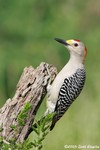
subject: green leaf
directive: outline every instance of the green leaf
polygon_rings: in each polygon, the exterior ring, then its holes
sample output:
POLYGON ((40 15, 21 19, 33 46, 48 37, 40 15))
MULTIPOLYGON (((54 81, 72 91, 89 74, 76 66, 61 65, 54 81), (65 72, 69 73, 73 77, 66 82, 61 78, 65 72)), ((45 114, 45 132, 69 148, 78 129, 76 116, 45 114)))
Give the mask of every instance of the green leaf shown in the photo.
POLYGON ((11 125, 10 128, 13 128, 11 129, 15 130, 17 129, 16 125, 11 125))
POLYGON ((41 150, 42 146, 43 148, 42 143, 46 136, 49 132, 50 130, 49 131, 52 119, 53 118, 55 114, 54 113, 52 114, 48 114, 47 116, 43 117, 38 121, 37 120, 34 126, 33 124, 33 128, 32 126, 34 132, 37 134, 36 140, 35 138, 33 143, 35 144, 33 144, 34 146, 35 147, 39 149, 37 150, 41 150))
POLYGON ((28 116, 28 112, 31 108, 31 106, 30 102, 27 102, 24 106, 24 107, 20 113, 17 118, 18 123, 20 126, 24 126, 25 124, 25 120, 26 120, 28 116))
POLYGON ((38 129, 33 126, 32 128, 34 132, 38 135, 40 134, 39 131, 39 129, 38 129))

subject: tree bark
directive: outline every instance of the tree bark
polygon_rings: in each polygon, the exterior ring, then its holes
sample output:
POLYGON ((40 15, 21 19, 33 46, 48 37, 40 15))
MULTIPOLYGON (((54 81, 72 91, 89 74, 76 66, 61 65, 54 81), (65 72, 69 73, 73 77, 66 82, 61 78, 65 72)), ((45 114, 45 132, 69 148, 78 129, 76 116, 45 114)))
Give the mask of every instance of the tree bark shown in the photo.
POLYGON ((16 139, 16 141, 20 142, 24 142, 24 140, 28 137, 29 133, 29 131, 34 121, 34 118, 40 105, 43 100, 43 99, 47 92, 46 88, 48 84, 49 80, 53 81, 57 73, 57 71, 55 67, 46 63, 41 63, 40 66, 38 66, 35 70, 31 65, 30 67, 26 67, 23 72, 17 85, 16 91, 14 97, 11 99, 9 98, 4 105, 0 110, 0 128, 2 128, 2 132, 1 130, 0 135, 1 136, 5 139, 4 140, 8 141, 12 139, 16 139), (27 115, 27 116, 24 121, 25 121, 25 124, 23 126, 19 127, 18 119, 17 119, 19 114, 20 114, 24 107, 27 102, 28 102, 31 104, 31 108, 28 110, 27 115), (16 126, 17 128, 17 133, 12 127, 12 126, 16 126))

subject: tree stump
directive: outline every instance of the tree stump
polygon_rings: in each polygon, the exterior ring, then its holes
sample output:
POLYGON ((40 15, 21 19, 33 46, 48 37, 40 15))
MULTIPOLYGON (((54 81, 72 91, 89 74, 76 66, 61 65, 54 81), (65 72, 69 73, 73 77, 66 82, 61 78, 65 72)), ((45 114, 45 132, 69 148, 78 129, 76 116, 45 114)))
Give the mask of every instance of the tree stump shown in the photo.
POLYGON ((55 67, 46 63, 41 63, 40 66, 38 66, 35 70, 31 65, 30 67, 26 67, 23 72, 17 85, 16 91, 14 97, 11 99, 9 98, 4 105, 0 110, 0 130, 1 128, 0 136, 2 136, 5 141, 9 141, 11 139, 16 139, 17 142, 21 142, 23 143, 24 141, 28 136, 30 132, 29 131, 34 121, 34 118, 40 105, 43 100, 43 99, 47 92, 46 88, 48 84, 49 80, 53 81, 57 73, 57 71, 55 67), (24 121, 25 124, 20 127, 19 128, 18 118, 19 114, 20 114, 24 107, 28 102, 30 104, 30 108, 27 113, 27 116, 24 121), (12 128, 13 127, 17 127, 17 132, 12 128))

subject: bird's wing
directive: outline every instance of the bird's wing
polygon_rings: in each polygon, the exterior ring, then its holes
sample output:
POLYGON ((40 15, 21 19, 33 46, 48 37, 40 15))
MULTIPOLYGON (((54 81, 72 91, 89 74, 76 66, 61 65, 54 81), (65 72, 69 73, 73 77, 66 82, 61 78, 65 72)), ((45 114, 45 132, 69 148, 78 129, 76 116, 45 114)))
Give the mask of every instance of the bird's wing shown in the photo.
POLYGON ((55 125, 55 124, 63 115, 69 107, 71 105, 72 101, 70 99, 68 87, 69 87, 69 80, 67 79, 65 79, 63 84, 60 90, 57 102, 55 109, 56 114, 55 115, 53 118, 52 123, 50 129, 51 131, 55 125))
POLYGON ((85 81, 85 70, 83 69, 78 69, 77 72, 70 77, 65 79, 60 89, 60 90, 57 102, 55 109, 56 114, 55 115, 53 118, 52 122, 51 127, 50 129, 52 130, 55 125, 55 124, 64 114, 69 107, 78 96, 80 93, 84 85, 85 81))

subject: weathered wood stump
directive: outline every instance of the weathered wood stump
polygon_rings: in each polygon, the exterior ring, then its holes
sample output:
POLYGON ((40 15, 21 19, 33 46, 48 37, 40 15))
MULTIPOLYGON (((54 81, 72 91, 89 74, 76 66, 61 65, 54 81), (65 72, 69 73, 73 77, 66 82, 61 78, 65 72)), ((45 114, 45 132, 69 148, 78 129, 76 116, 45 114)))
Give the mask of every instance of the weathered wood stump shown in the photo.
POLYGON ((11 99, 9 98, 4 105, 0 110, 0 128, 2 128, 2 132, 1 130, 0 135, 1 136, 5 139, 4 140, 8 141, 13 138, 17 140, 16 141, 20 142, 24 142, 24 141, 28 136, 30 132, 29 131, 34 121, 34 118, 40 105, 43 100, 43 99, 47 92, 46 88, 50 78, 52 82, 53 81, 57 73, 57 71, 55 67, 46 63, 41 63, 40 66, 38 66, 35 70, 31 65, 30 67, 26 67, 23 72, 17 85, 17 88, 14 97, 11 99), (27 113, 27 118, 25 118, 25 124, 19 128, 18 120, 18 116, 23 109, 25 105, 28 101, 31 105, 31 106, 27 113), (18 128, 17 133, 12 127, 12 126, 16 126, 18 128))

